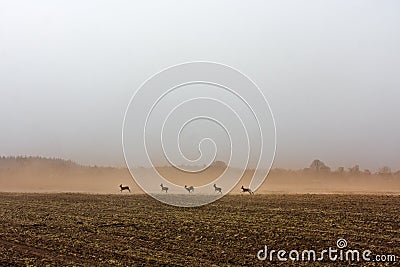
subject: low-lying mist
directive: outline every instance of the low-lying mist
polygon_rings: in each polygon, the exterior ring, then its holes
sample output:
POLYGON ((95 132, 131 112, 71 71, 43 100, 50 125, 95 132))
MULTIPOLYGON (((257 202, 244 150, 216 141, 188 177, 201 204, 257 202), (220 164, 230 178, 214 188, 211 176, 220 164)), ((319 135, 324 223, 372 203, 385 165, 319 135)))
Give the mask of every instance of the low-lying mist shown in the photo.
MULTIPOLYGON (((83 166, 70 161, 59 159, 49 159, 37 157, 2 157, 0 161, 0 191, 7 192, 67 192, 100 193, 108 194, 113 193, 120 193, 119 184, 129 185, 133 193, 143 193, 131 176, 127 168, 121 168, 90 166, 83 166)), ((333 171, 329 169, 316 167, 312 164, 309 168, 298 170, 272 169, 265 181, 255 193, 365 193, 388 194, 400 194, 400 172, 371 173, 352 168, 348 170, 340 169, 333 171)), ((198 186, 211 183, 224 171, 225 166, 215 165, 200 173, 192 174, 180 171, 172 167, 157 167, 158 172, 170 182, 182 186, 182 192, 168 192, 172 193, 188 193, 183 187, 189 185, 198 186)), ((246 170, 240 181, 230 193, 241 193, 240 187, 249 185, 253 170, 246 170)), ((159 184, 154 186, 158 191, 159 184)))

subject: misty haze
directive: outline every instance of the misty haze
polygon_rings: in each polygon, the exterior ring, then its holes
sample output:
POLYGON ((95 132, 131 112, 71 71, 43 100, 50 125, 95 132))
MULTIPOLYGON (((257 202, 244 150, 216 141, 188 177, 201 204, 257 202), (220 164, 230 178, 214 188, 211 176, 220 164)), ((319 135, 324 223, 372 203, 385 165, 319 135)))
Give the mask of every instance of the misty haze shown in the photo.
POLYGON ((274 167, 292 169, 305 168, 314 158, 321 158, 334 168, 358 164, 364 168, 376 171, 386 165, 395 170, 400 169, 400 125, 396 123, 400 108, 398 104, 400 80, 398 73, 400 58, 399 3, 392 1, 345 4, 346 1, 298 3, 285 7, 276 2, 257 1, 247 7, 237 3, 229 3, 230 8, 225 8, 226 2, 213 3, 211 9, 199 4, 161 2, 156 9, 152 3, 111 5, 105 3, 94 5, 90 2, 80 3, 79 7, 72 3, 56 3, 49 1, 38 3, 5 1, 0 4, 0 91, 0 119, 3 129, 0 133, 0 151, 3 156, 27 155, 70 159, 84 165, 125 167, 125 163, 121 149, 122 120, 131 96, 145 80, 162 69, 179 63, 201 59, 219 62, 235 67, 253 79, 269 101, 276 121, 277 133, 277 148, 274 167))

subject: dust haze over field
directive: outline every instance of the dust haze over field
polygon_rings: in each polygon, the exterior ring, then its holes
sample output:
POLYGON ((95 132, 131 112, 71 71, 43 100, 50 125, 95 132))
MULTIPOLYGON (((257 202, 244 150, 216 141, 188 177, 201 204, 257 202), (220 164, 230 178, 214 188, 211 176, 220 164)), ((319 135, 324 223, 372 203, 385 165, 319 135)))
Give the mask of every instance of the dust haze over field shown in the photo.
MULTIPOLYGON (((98 193, 119 193, 119 184, 129 185, 134 193, 143 193, 141 189, 136 185, 127 168, 97 167, 82 166, 73 162, 58 159, 26 158, 0 158, 0 191, 7 192, 75 192, 98 193)), ((318 172, 306 169, 295 171, 279 169, 272 169, 269 175, 263 184, 256 193, 368 193, 391 194, 400 194, 400 172, 382 173, 367 173, 360 171, 353 172, 344 170, 340 173, 336 171, 322 171, 318 172)), ((183 186, 188 185, 200 186, 211 183, 224 171, 225 166, 213 166, 200 173, 190 174, 178 170, 172 167, 158 167, 159 173, 172 183, 182 186, 182 190, 168 193, 187 193, 183 186)), ((253 171, 248 169, 238 184, 230 193, 240 193, 240 186, 249 184, 253 171)), ((161 193, 160 185, 154 184, 154 193, 161 193)), ((209 194, 214 193, 214 189, 210 186, 209 194)), ((144 174, 148 171, 144 169, 140 173, 144 174)), ((149 183, 153 180, 149 176, 149 183)), ((223 189, 225 185, 219 184, 223 189)), ((235 171, 240 174, 239 170, 235 171)))

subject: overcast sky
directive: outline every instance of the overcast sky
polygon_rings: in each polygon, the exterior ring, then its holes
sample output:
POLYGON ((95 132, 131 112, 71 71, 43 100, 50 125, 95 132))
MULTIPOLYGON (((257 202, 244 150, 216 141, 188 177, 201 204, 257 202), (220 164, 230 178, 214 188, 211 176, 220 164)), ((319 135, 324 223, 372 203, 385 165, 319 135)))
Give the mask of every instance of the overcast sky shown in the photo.
POLYGON ((384 164, 400 170, 400 1, 395 1, 205 1, 57 1, 4 1, 0 2, 0 155, 37 155, 66 158, 85 164, 125 166, 121 144, 121 126, 125 110, 131 96, 145 79, 164 68, 187 61, 202 60, 220 62, 239 69, 257 83, 267 98, 275 117, 277 130, 277 148, 274 167, 299 168, 307 166, 317 157, 332 167, 360 164, 361 168, 376 169, 384 164))

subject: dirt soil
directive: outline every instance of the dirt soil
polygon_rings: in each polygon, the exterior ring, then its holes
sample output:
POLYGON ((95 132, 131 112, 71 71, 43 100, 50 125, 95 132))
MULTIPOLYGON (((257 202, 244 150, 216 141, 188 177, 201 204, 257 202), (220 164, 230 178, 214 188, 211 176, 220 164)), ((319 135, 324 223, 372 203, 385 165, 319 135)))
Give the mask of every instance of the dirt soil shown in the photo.
MULTIPOLYGON (((316 195, 308 194, 238 195, 229 195, 214 203, 198 208, 181 208, 164 205, 146 195, 136 194, 105 195, 83 194, 32 194, 0 193, 0 266, 261 266, 272 265, 267 261, 263 262, 257 259, 257 252, 266 245, 271 249, 299 250, 308 249, 322 250, 331 247, 336 248, 336 242, 340 237, 347 240, 349 249, 371 250, 373 254, 397 254, 397 263, 386 264, 393 267, 400 262, 400 230, 399 216, 400 196, 362 195, 316 195)), ((328 259, 319 264, 335 266, 348 266, 348 262, 330 262, 328 259)), ((380 266, 377 262, 353 262, 354 266, 367 265, 380 266)), ((302 263, 288 261, 294 266, 309 266, 310 262, 302 263)), ((288 262, 278 262, 275 257, 274 264, 287 266, 288 262)))

